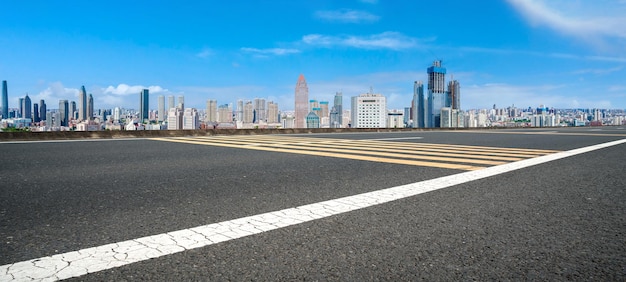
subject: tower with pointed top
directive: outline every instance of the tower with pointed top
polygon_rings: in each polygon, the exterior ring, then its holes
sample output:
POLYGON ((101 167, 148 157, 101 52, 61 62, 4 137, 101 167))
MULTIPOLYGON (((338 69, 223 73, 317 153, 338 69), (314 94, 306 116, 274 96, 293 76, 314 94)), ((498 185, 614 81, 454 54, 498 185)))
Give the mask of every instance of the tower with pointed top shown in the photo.
POLYGON ((309 93, 307 84, 303 74, 300 74, 295 89, 295 114, 294 128, 307 128, 306 120, 309 110, 309 100, 308 96, 309 93))

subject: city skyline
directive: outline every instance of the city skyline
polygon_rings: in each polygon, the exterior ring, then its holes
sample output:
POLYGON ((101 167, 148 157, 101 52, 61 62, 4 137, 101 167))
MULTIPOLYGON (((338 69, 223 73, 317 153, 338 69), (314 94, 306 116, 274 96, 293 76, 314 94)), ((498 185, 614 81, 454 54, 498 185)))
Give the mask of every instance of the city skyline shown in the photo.
POLYGON ((626 73, 625 35, 622 27, 626 25, 626 2, 605 0, 601 4, 564 1, 511 0, 507 1, 484 1, 479 4, 461 1, 392 4, 384 1, 342 1, 250 3, 241 9, 234 4, 208 1, 190 7, 165 3, 101 3, 31 1, 6 3, 0 29, 0 50, 5 56, 0 64, 0 79, 9 81, 9 107, 18 108, 18 99, 28 94, 34 101, 45 100, 56 106, 58 100, 78 101, 81 84, 93 95, 96 108, 136 108, 136 94, 145 88, 150 92, 150 105, 157 105, 157 96, 186 96, 188 106, 202 109, 208 99, 229 102, 261 98, 278 103, 282 110, 294 110, 293 77, 301 73, 306 76, 311 99, 330 102, 338 91, 349 97, 367 93, 370 87, 387 96, 389 109, 400 109, 411 105, 414 81, 428 81, 423 69, 439 58, 461 84, 463 109, 486 108, 492 105, 525 107, 543 105, 558 108, 626 108, 626 84, 622 79, 626 73), (133 16, 121 21, 111 18, 119 6, 133 16))

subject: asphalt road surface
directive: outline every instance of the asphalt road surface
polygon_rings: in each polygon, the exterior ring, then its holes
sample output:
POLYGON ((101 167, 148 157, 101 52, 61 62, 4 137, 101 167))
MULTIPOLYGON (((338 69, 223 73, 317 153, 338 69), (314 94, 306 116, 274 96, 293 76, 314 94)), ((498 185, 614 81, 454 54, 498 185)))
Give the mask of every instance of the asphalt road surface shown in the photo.
POLYGON ((0 281, 73 279, 83 281, 280 280, 360 281, 367 280, 537 280, 626 281, 626 129, 619 127, 524 129, 512 130, 238 136, 39 142, 1 142, 0 152, 0 281))

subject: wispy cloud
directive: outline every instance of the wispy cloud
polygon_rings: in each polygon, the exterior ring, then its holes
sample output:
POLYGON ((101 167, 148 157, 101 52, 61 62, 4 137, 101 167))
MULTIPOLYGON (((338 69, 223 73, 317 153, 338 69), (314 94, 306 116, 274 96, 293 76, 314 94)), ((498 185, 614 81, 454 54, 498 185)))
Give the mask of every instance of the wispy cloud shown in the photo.
POLYGON ((369 23, 379 21, 380 17, 376 15, 363 11, 352 10, 346 9, 341 10, 327 11, 319 11, 315 12, 314 16, 320 19, 333 22, 350 23, 369 23))
MULTIPOLYGON (((538 26, 546 26, 560 33, 577 38, 582 39, 589 44, 604 47, 611 45, 608 41, 617 40, 622 43, 626 40, 626 16, 626 7, 614 4, 618 2, 596 1, 589 2, 581 1, 550 1, 528 0, 508 0, 508 2, 526 18, 532 24, 538 26)), ((623 44, 622 45, 621 50, 623 53, 623 44)))
POLYGON ((612 56, 581 55, 561 53, 549 53, 523 50, 507 49, 476 47, 467 46, 463 47, 453 48, 458 51, 471 52, 486 53, 500 55, 522 55, 537 56, 553 58, 564 59, 578 60, 595 61, 599 61, 619 63, 626 63, 626 57, 612 56))
MULTIPOLYGON (((377 4, 378 2, 378 0, 360 0, 360 2, 371 4, 377 4)), ((623 0, 625 1, 626 1, 626 0, 623 0)))
POLYGON ((297 49, 285 48, 275 48, 261 49, 244 47, 244 48, 239 49, 244 52, 253 54, 258 57, 267 57, 272 55, 274 56, 278 56, 301 53, 299 52, 301 51, 297 49))
POLYGON ((578 70, 573 72, 573 74, 591 74, 600 75, 609 74, 615 72, 621 71, 623 69, 622 65, 617 67, 601 69, 584 69, 578 70))
POLYGON ((419 41, 414 38, 406 36, 398 32, 386 32, 367 36, 345 35, 336 36, 316 34, 303 35, 302 42, 308 45, 326 47, 349 47, 363 49, 385 49, 398 50, 414 48, 419 46, 419 41))
POLYGON ((214 54, 213 50, 212 50, 208 48, 203 49, 203 50, 196 54, 197 57, 202 58, 207 58, 213 55, 214 54))

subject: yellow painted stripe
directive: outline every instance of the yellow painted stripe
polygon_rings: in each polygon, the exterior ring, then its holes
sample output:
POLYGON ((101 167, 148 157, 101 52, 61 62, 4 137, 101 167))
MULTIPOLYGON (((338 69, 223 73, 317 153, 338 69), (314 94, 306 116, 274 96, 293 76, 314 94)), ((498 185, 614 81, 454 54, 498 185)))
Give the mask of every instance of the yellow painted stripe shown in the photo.
POLYGON ((301 154, 308 155, 330 157, 350 159, 368 161, 388 163, 408 165, 432 167, 462 170, 477 170, 485 167, 468 165, 443 163, 420 161, 374 157, 369 156, 345 154, 314 151, 310 151, 296 150, 276 148, 243 146, 239 145, 220 143, 209 143, 201 141, 194 141, 193 139, 167 138, 153 138, 150 140, 156 140, 160 141, 184 143, 189 144, 206 145, 223 147, 238 148, 250 149, 263 151, 276 152, 301 154))
POLYGON ((504 154, 513 156, 515 157, 499 156, 496 154, 481 153, 473 154, 449 153, 451 150, 438 150, 434 151, 427 149, 397 149, 394 144, 388 144, 384 146, 375 147, 365 144, 319 142, 282 142, 278 143, 273 140, 259 140, 255 139, 253 143, 249 143, 250 146, 276 146, 295 145, 306 146, 307 148, 314 147, 343 149, 341 148, 356 149, 363 151, 398 153, 416 155, 424 155, 446 157, 450 157, 476 159, 483 159, 497 161, 517 161, 522 160, 528 157, 534 157, 534 155, 528 156, 517 154, 504 154), (390 148, 383 148, 385 147, 392 147, 390 148))
MULTIPOLYGON (((272 144, 250 143, 247 141, 221 140, 212 139, 204 141, 211 145, 217 142, 221 144, 225 144, 238 145, 242 148, 255 149, 258 147, 269 148, 267 147, 309 151, 320 151, 338 153, 356 154, 398 158, 413 159, 436 161, 477 164, 486 165, 498 165, 506 163, 501 161, 483 160, 476 159, 456 158, 441 157, 420 155, 389 153, 387 153, 363 150, 341 149, 337 149, 325 147, 303 146, 285 145, 277 143, 272 144)), ((184 139, 187 140, 199 140, 195 138, 184 139)))
MULTIPOLYGON (((529 158, 557 152, 552 150, 541 150, 529 149, 509 148, 487 147, 459 145, 446 145, 422 143, 390 142, 383 142, 377 141, 363 142, 367 140, 354 140, 336 139, 326 140, 329 138, 291 138, 270 138, 250 139, 255 141, 255 145, 259 145, 263 143, 275 143, 295 145, 298 144, 306 145, 313 144, 333 144, 333 146, 339 146, 342 144, 349 144, 349 147, 374 148, 377 147, 388 147, 396 149, 408 149, 419 152, 427 152, 429 153, 440 152, 448 154, 452 151, 456 153, 466 153, 472 156, 478 155, 523 158, 529 158), (290 141, 300 141, 298 142, 288 142, 290 141)), ((240 140, 232 138, 227 138, 231 140, 241 141, 240 140)), ((213 137, 203 137, 210 140, 213 137)))

